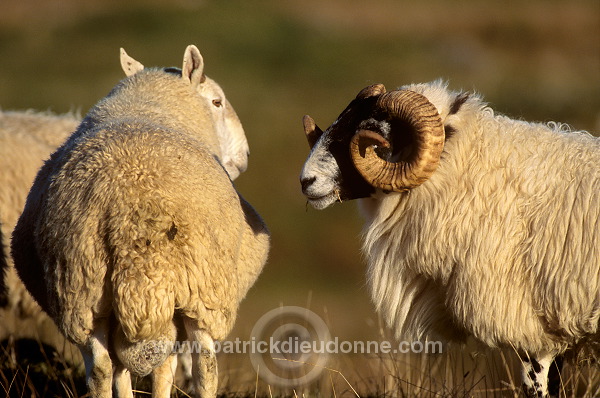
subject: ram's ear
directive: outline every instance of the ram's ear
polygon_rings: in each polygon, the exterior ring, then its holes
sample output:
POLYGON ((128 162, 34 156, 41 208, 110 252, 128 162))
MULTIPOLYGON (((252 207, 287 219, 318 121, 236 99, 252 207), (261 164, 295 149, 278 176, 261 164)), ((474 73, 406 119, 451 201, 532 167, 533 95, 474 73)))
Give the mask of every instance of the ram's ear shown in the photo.
POLYGON ((137 61, 128 55, 123 48, 120 48, 120 60, 122 68, 125 73, 127 77, 129 77, 135 74, 144 69, 144 65, 137 61))
POLYGON ((311 150, 315 144, 324 132, 316 125, 313 118, 306 114, 303 118, 303 123, 305 132, 309 145, 311 150))
POLYGON ((182 78, 188 82, 195 87, 200 84, 204 82, 206 78, 204 74, 204 64, 203 59, 197 47, 193 45, 189 45, 186 49, 184 54, 182 70, 182 78))

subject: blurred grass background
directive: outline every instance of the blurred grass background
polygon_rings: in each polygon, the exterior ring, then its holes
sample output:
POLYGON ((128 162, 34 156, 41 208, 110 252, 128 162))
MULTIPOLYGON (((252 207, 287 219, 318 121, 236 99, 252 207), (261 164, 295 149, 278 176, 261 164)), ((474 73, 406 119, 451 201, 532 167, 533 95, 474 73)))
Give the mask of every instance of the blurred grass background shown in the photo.
MULTIPOLYGON (((480 91, 498 112, 529 120, 565 122, 580 130, 600 131, 600 2, 596 0, 460 1, 425 0, 420 2, 339 0, 267 0, 253 1, 231 0, 3 0, 0 9, 0 107, 5 110, 33 109, 57 112, 79 111, 82 115, 123 77, 118 58, 119 46, 147 66, 180 66, 185 45, 196 44, 204 56, 207 74, 219 82, 242 120, 251 148, 250 169, 235 182, 238 189, 264 218, 272 231, 272 251, 264 272, 241 306, 233 337, 247 338, 256 319, 278 305, 306 305, 326 319, 332 334, 343 340, 374 339, 382 336, 365 284, 365 265, 359 250, 361 221, 352 202, 318 212, 306 206, 297 178, 308 150, 301 123, 302 116, 308 113, 325 129, 363 86, 383 82, 389 89, 408 83, 447 78, 451 88, 480 91)), ((356 364, 350 359, 339 359, 339 371, 351 373, 356 364)))

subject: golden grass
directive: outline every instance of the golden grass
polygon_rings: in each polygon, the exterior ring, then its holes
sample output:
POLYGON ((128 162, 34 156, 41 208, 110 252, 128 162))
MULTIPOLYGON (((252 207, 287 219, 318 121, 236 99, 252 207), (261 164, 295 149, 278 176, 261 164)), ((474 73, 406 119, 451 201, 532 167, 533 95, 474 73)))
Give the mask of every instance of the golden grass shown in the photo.
MULTIPOLYGON (((485 351, 471 356, 472 362, 465 361, 464 351, 454 349, 441 356, 392 355, 360 356, 353 358, 334 358, 332 365, 324 366, 322 377, 311 385, 284 389, 264 383, 250 366, 239 370, 250 383, 226 384, 220 383, 219 395, 223 397, 310 397, 314 396, 333 397, 396 397, 400 398, 407 397, 451 398, 456 397, 521 397, 518 369, 518 360, 507 351, 485 351), (495 372, 499 372, 499 382, 490 379, 495 372)), ((49 347, 40 345, 31 340, 26 342, 4 342, 0 354, 0 393, 9 397, 43 397, 48 396, 85 397, 84 376, 80 366, 71 365, 49 347)), ((588 364, 570 365, 564 367, 561 398, 596 398, 600 392, 600 373, 597 365, 588 364)), ((150 384, 145 380, 134 380, 134 392, 137 397, 149 396, 150 384)), ((176 385, 172 393, 172 397, 189 397, 191 393, 176 385)), ((221 367, 230 359, 222 356, 218 359, 221 367)))

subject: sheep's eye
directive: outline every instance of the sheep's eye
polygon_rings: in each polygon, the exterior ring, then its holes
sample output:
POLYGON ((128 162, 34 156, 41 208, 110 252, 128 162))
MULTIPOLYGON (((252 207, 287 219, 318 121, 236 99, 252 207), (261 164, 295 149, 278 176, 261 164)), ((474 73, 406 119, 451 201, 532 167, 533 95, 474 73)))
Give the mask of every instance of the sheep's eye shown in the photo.
POLYGON ((222 100, 220 99, 214 99, 212 102, 214 106, 219 107, 223 106, 222 105, 222 100))

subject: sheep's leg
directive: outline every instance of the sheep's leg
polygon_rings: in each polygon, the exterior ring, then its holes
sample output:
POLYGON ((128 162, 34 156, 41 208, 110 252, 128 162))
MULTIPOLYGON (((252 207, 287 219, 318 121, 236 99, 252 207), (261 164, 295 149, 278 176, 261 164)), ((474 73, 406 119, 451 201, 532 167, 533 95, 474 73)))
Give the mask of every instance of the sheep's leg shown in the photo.
POLYGON ((192 367, 192 363, 191 354, 189 351, 184 351, 178 355, 178 362, 180 365, 182 372, 183 382, 183 386, 182 386, 184 390, 189 390, 193 389, 192 367))
POLYGON ((192 375, 195 393, 195 396, 199 398, 212 398, 216 397, 218 380, 217 373, 217 363, 213 339, 206 330, 199 328, 196 321, 188 318, 184 320, 185 327, 188 337, 191 342, 197 344, 192 344, 192 375))
POLYGON ((153 370, 152 375, 152 396, 159 398, 166 398, 170 397, 173 382, 177 364, 177 354, 171 354, 161 365, 153 370))
POLYGON ((548 376, 549 370, 554 358, 553 354, 544 354, 533 357, 527 354, 522 357, 522 371, 523 389, 526 396, 530 398, 536 397, 549 397, 548 392, 548 376))
POLYGON ((96 327, 92 334, 89 338, 87 344, 79 347, 84 360, 86 371, 86 381, 90 398, 112 398, 112 384, 113 368, 108 349, 107 339, 108 331, 108 320, 104 319, 97 322, 96 327))
POLYGON ((119 398, 133 398, 132 386, 131 381, 131 376, 130 372, 126 368, 121 365, 118 365, 114 373, 113 385, 114 389, 114 395, 119 398))

